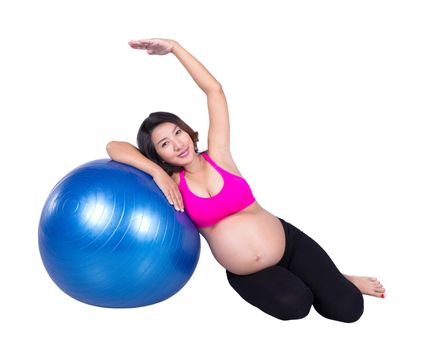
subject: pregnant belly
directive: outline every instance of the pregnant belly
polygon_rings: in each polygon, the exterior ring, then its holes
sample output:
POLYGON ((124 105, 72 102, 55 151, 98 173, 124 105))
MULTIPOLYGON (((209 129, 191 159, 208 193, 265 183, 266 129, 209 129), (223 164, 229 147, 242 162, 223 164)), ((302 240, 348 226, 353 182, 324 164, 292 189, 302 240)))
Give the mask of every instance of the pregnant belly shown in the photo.
POLYGON ((283 226, 278 218, 261 207, 257 202, 254 203, 241 211, 228 216, 214 226, 206 228, 200 230, 203 236, 207 241, 214 256, 219 263, 226 269, 233 273, 241 275, 255 272, 276 264, 282 258, 285 248, 285 235, 283 226))

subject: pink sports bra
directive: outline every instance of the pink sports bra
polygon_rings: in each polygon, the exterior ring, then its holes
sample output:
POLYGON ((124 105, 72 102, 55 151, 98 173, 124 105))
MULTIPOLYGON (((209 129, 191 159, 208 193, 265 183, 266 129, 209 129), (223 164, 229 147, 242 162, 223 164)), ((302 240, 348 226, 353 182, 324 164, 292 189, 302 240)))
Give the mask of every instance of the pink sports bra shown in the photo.
POLYGON ((198 228, 204 228, 213 225, 229 215, 238 212, 256 201, 248 184, 244 179, 225 170, 218 166, 210 157, 206 152, 200 153, 222 176, 224 183, 222 188, 219 193, 214 196, 205 198, 196 195, 189 190, 184 175, 184 169, 180 173, 180 178, 179 189, 183 199, 185 210, 188 215, 198 228))

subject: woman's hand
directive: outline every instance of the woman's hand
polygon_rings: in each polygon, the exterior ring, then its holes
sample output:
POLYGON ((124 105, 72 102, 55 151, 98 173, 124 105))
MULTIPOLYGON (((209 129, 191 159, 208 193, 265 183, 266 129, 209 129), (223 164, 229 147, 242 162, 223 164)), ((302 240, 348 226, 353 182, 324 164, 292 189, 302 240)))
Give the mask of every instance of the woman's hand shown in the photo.
POLYGON ((131 47, 135 49, 147 49, 147 53, 151 55, 163 55, 167 54, 172 51, 174 45, 174 41, 169 39, 153 38, 155 39, 148 39, 132 40, 128 42, 131 47))
POLYGON ((178 187, 175 181, 164 171, 161 171, 156 173, 153 177, 153 179, 158 186, 164 194, 169 202, 173 205, 174 204, 176 210, 180 210, 184 212, 182 197, 178 187))

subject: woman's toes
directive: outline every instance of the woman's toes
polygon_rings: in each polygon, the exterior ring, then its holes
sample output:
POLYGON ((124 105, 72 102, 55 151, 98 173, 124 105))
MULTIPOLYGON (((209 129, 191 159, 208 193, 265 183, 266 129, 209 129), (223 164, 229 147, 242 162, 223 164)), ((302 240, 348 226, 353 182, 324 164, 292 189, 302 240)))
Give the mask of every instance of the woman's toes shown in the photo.
POLYGON ((381 298, 385 298, 385 291, 373 291, 373 292, 368 295, 371 295, 375 297, 381 298))

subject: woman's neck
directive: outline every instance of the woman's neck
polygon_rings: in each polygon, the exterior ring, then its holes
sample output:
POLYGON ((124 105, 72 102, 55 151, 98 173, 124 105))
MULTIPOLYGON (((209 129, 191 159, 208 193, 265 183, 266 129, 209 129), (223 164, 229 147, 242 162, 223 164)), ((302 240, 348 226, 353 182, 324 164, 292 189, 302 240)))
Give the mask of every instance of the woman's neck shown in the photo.
POLYGON ((188 176, 194 177, 204 172, 206 164, 206 160, 198 153, 196 153, 194 158, 191 163, 190 163, 185 166, 184 165, 185 174, 188 174, 188 176))

